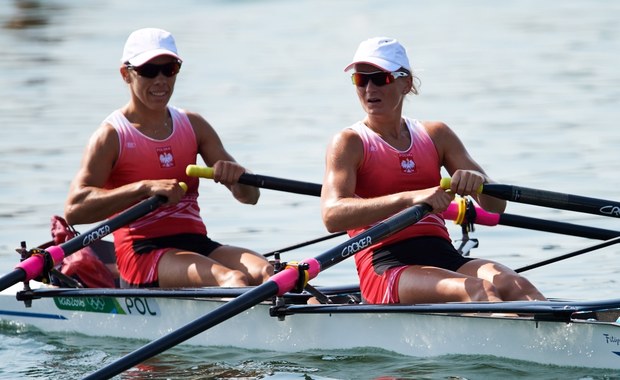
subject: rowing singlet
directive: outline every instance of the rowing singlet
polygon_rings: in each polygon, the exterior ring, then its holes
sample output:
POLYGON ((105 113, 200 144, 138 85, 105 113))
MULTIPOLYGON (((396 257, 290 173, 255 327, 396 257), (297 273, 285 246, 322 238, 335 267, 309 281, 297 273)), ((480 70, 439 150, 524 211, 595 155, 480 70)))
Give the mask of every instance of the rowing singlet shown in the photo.
MULTIPOLYGON (((412 119, 404 118, 411 137, 411 143, 407 150, 400 151, 391 146, 361 121, 347 128, 353 129, 360 137, 363 143, 363 160, 357 172, 356 196, 363 198, 371 198, 405 191, 423 189, 438 186, 441 178, 439 158, 434 143, 420 122, 412 119)), ((420 221, 356 254, 355 259, 363 295, 370 295, 370 293, 388 291, 385 287, 396 279, 377 278, 373 265, 373 251, 380 247, 413 237, 422 236, 437 236, 451 241, 444 220, 439 214, 429 214, 420 221)), ((350 236, 354 236, 366 230, 372 226, 347 231, 350 236)), ((378 294, 374 298, 381 300, 384 297, 378 294)))
MULTIPOLYGON (((180 202, 173 206, 164 206, 114 232, 114 240, 120 274, 141 270, 132 266, 128 257, 132 249, 133 240, 185 233, 206 234, 206 227, 200 216, 200 210, 197 200, 199 178, 186 176, 185 170, 188 164, 195 164, 198 151, 196 137, 189 119, 183 110, 173 107, 168 107, 172 120, 172 133, 166 139, 158 140, 145 136, 130 123, 119 109, 106 117, 105 122, 111 124, 117 132, 119 139, 119 156, 104 188, 113 188, 145 179, 176 179, 188 185, 188 190, 180 202)), ((128 274, 125 278, 132 278, 128 274)))

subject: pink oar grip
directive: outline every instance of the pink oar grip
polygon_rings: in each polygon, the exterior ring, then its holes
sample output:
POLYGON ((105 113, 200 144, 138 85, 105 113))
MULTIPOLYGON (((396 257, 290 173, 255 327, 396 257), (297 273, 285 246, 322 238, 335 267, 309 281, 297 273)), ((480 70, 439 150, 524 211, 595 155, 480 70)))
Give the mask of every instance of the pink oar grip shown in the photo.
MULTIPOLYGON (((500 214, 492 213, 486 211, 479 206, 475 206, 476 213, 476 217, 474 223, 479 225, 494 226, 498 225, 500 220, 500 214)), ((452 220, 456 220, 459 216, 459 204, 453 201, 446 210, 442 214, 445 219, 452 220)))
POLYGON ((476 218, 475 223, 481 225, 491 226, 495 226, 499 224, 500 218, 501 215, 496 213, 491 213, 486 211, 480 207, 476 205, 476 218))
MULTIPOLYGON (((270 281, 274 281, 278 286, 278 291, 277 295, 281 297, 285 293, 291 290, 296 286, 298 278, 298 273, 297 269, 291 267, 284 270, 276 274, 270 278, 270 281)), ((309 280, 315 278, 319 274, 320 270, 320 265, 318 261, 314 258, 310 258, 302 261, 301 263, 305 263, 309 265, 308 273, 309 275, 309 280)))
MULTIPOLYGON (((42 255, 36 255, 29 258, 18 264, 15 268, 19 268, 25 271, 26 275, 25 281, 31 280, 39 276, 43 271, 44 263, 44 259, 42 255)), ((65 255, 63 249, 58 246, 52 246, 45 249, 51 256, 53 260, 54 266, 60 263, 63 259, 65 255)))
POLYGON ((442 214, 444 218, 445 219, 454 220, 458 217, 459 213, 459 207, 458 203, 452 202, 449 206, 442 214))

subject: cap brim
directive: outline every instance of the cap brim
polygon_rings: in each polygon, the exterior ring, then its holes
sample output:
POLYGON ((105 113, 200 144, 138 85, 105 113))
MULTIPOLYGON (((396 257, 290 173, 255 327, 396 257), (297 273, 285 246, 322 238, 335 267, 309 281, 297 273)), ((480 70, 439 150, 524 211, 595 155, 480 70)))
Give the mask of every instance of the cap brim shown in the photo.
POLYGON ((397 64, 390 62, 380 58, 374 57, 370 57, 365 60, 360 60, 352 62, 344 68, 344 72, 348 71, 353 68, 354 65, 359 64, 368 64, 376 67, 381 70, 391 72, 399 69, 401 66, 397 64))
POLYGON ((145 63, 154 58, 159 56, 166 55, 174 57, 180 61, 183 61, 178 55, 171 51, 166 49, 157 49, 146 52, 142 53, 128 60, 129 63, 134 66, 140 66, 145 63))

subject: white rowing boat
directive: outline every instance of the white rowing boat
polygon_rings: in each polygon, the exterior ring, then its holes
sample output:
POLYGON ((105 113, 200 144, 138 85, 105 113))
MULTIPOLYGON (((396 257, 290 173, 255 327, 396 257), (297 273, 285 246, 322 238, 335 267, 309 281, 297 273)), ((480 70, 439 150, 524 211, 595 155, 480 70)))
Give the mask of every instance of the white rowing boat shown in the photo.
MULTIPOLYGON (((315 349, 349 349, 361 347, 374 347, 416 357, 423 357, 453 354, 490 355, 553 365, 620 369, 620 324, 615 322, 620 316, 620 299, 601 301, 577 302, 556 301, 540 302, 460 303, 413 305, 373 305, 350 303, 307 305, 308 293, 287 295, 277 299, 286 303, 276 307, 274 302, 263 302, 188 340, 187 344, 210 346, 233 346, 243 348, 291 352, 315 349), (518 313, 524 317, 497 316, 498 313, 518 313)), ((215 310, 247 289, 211 288, 175 290, 81 289, 46 288, 20 292, 21 285, 16 285, 0 293, 0 318, 13 324, 32 326, 49 333, 57 333, 153 340, 171 332, 195 319, 215 310)), ((322 292, 341 300, 350 300, 348 290, 344 288, 320 288, 322 292)))
MULTIPOLYGON (((250 288, 150 289, 87 289, 45 288, 20 290, 18 283, 31 281, 70 254, 101 238, 127 222, 145 215, 165 200, 155 195, 79 236, 28 256, 12 272, 0 277, 0 319, 12 324, 30 325, 50 333, 80 334, 150 340, 148 344, 93 373, 86 379, 107 379, 181 343, 210 346, 228 346, 289 352, 317 349, 347 349, 371 347, 417 357, 457 354, 466 355, 487 355, 561 366, 620 369, 620 299, 589 301, 550 300, 542 302, 456 303, 413 305, 372 305, 349 301, 360 297, 353 288, 320 288, 321 292, 337 301, 321 304, 307 304, 311 295, 321 299, 305 281, 315 278, 322 271, 352 256, 361 249, 421 219, 430 208, 426 204, 415 205, 379 223, 362 233, 317 256, 286 267, 260 286, 250 288), (305 289, 302 294, 290 293, 296 289, 305 289)), ((480 192, 507 200, 620 218, 618 202, 505 185, 488 184, 480 192)), ((504 215, 481 215, 488 225, 504 224, 607 240, 595 246, 515 270, 519 272, 620 242, 619 232, 504 215)), ((307 184, 244 173, 238 181, 256 186, 317 195, 317 185, 307 188, 307 184)), ((475 210, 460 206, 454 219, 463 225, 478 222, 475 210)))

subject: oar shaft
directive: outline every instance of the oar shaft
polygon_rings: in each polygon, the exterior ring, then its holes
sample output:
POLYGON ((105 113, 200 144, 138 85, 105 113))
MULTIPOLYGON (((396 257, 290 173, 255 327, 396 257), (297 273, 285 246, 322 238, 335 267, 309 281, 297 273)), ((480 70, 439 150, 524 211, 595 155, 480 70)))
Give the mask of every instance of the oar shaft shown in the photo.
POLYGON ((234 300, 224 304, 215 310, 187 324, 171 333, 149 343, 121 358, 109 365, 100 369, 85 377, 84 380, 109 379, 138 364, 169 349, 238 314, 275 295, 278 289, 277 285, 271 281, 267 282, 235 298, 234 300))
MULTIPOLYGON (((516 269, 517 272, 521 272, 539 267, 598 249, 620 242, 620 232, 616 231, 577 225, 568 223, 551 221, 510 214, 498 214, 488 212, 478 206, 473 206, 473 209, 468 208, 474 204, 466 206, 465 202, 451 203, 449 208, 443 214, 446 219, 463 220, 468 223, 473 223, 490 226, 495 226, 499 224, 530 229, 595 239, 606 240, 605 242, 577 251, 516 269)), ((446 180, 442 180, 442 187, 447 188, 448 184, 446 180)))
POLYGON ((379 223, 362 233, 361 233, 315 258, 319 263, 322 271, 342 261, 348 257, 372 245, 380 240, 384 239, 401 230, 421 220, 432 208, 426 204, 420 204, 408 208, 379 223))
MULTIPOLYGON (((320 196, 322 187, 320 184, 305 182, 255 174, 245 173, 240 176, 238 181, 239 183, 256 187, 307 195, 320 196)), ((214 168, 196 165, 188 165, 186 169, 186 174, 189 176, 213 179, 213 169, 214 168)))
POLYGON ((552 221, 528 217, 510 214, 501 214, 499 218, 499 224, 503 225, 554 233, 587 238, 601 240, 606 240, 620 235, 620 231, 616 231, 592 227, 577 225, 569 223, 552 221))
POLYGON ((569 258, 593 251, 599 249, 612 245, 616 244, 620 242, 620 236, 618 236, 613 238, 597 244, 566 254, 542 261, 522 267, 514 270, 518 273, 533 269, 556 262, 569 258))
POLYGON ((244 173, 239 179, 239 183, 256 187, 282 191, 306 195, 316 196, 320 196, 321 192, 321 185, 313 183, 283 179, 274 177, 244 173))
MULTIPOLYGON (((301 264, 307 264, 309 268, 308 271, 309 279, 313 279, 322 271, 350 257, 364 249, 421 220, 424 216, 432 208, 427 204, 419 204, 408 208, 375 225, 367 230, 357 235, 335 247, 313 258, 303 260, 301 264)), ((272 277, 270 280, 278 283, 279 287, 278 295, 282 295, 294 288, 297 284, 298 276, 298 272, 289 270, 290 271, 283 271, 272 277)))
POLYGON ((500 214, 488 212, 478 206, 470 205, 466 206, 464 202, 453 202, 443 214, 444 218, 448 219, 465 221, 465 222, 488 226, 493 226, 502 225, 554 233, 600 240, 606 240, 620 235, 620 231, 616 231, 585 226, 562 222, 553 221, 511 214, 506 213, 500 214), (462 210, 466 207, 473 207, 473 212, 462 210))
POLYGON ((17 283, 25 280, 26 276, 26 272, 20 268, 21 269, 15 269, 11 272, 5 275, 0 278, 0 291, 4 290, 17 283))
MULTIPOLYGON (((75 252, 108 235, 112 232, 132 221, 147 214, 167 201, 163 196, 154 196, 139 203, 91 229, 77 236, 62 244, 46 248, 47 253, 51 256, 54 265, 59 264, 65 256, 75 252)), ((40 255, 32 256, 18 264, 14 271, 0 278, 0 291, 21 281, 29 281, 39 276, 43 271, 45 264, 45 259, 40 255)))
POLYGON ((279 249, 263 254, 264 257, 269 257, 274 255, 292 250, 303 247, 320 242, 340 236, 346 234, 346 232, 338 232, 318 238, 279 249))
POLYGON ((620 203, 618 202, 575 195, 510 185, 494 184, 485 184, 482 188, 482 193, 502 199, 510 201, 540 206, 612 217, 620 218, 620 203))
POLYGON ((149 213, 161 205, 166 202, 166 198, 162 196, 153 196, 135 205, 93 228, 60 245, 60 248, 67 254, 75 252, 108 235, 119 228, 149 213))

